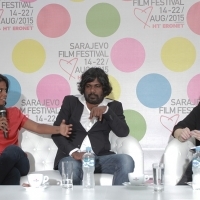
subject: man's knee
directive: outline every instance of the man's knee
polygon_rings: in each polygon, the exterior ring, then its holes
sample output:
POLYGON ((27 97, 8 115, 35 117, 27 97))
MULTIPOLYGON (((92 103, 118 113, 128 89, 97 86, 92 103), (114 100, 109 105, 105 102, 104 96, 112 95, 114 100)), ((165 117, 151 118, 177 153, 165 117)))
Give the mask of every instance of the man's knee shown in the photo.
POLYGON ((22 149, 18 146, 14 145, 9 145, 8 148, 7 146, 3 152, 4 153, 14 155, 14 154, 17 155, 25 155, 25 154, 22 149))
POLYGON ((10 145, 6 147, 4 151, 6 152, 11 151, 18 151, 16 152, 21 151, 22 151, 20 147, 15 145, 10 145))
POLYGON ((122 165, 124 170, 128 172, 133 172, 134 170, 135 164, 133 159, 130 155, 124 154, 117 154, 120 155, 120 159, 119 157, 120 161, 120 162, 122 165))

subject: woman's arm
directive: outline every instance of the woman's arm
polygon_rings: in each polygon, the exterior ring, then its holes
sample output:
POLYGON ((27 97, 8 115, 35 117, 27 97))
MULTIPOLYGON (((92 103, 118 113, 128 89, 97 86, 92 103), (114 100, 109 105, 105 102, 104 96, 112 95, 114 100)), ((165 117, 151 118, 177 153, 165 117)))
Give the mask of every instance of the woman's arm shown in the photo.
POLYGON ((72 126, 71 124, 67 125, 65 124, 65 120, 62 120, 61 124, 59 125, 61 126, 54 126, 45 124, 41 124, 33 121, 29 119, 24 123, 23 128, 28 130, 34 132, 41 134, 62 134, 64 136, 69 137, 70 133, 71 135, 72 126))

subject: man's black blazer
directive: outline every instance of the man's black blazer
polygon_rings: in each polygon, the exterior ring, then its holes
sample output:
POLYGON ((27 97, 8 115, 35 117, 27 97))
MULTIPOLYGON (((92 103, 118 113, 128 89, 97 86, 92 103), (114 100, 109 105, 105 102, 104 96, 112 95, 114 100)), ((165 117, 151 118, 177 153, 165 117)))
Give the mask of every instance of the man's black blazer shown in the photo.
POLYGON ((55 122, 53 124, 59 126, 62 120, 65 118, 66 124, 73 124, 72 130, 73 128, 72 133, 69 138, 65 137, 60 134, 52 134, 52 138, 58 148, 57 154, 54 163, 54 169, 57 169, 59 161, 64 157, 69 156, 70 151, 76 148, 80 148, 83 141, 86 135, 89 137, 93 150, 96 155, 101 155, 114 154, 110 150, 109 134, 111 130, 119 137, 126 137, 129 133, 129 128, 126 123, 125 118, 123 114, 123 109, 121 103, 117 101, 113 101, 107 104, 109 108, 106 114, 103 114, 103 117, 101 121, 97 121, 93 126, 88 132, 84 129, 80 122, 80 120, 84 107, 77 97, 70 95, 64 98, 62 105, 55 122))

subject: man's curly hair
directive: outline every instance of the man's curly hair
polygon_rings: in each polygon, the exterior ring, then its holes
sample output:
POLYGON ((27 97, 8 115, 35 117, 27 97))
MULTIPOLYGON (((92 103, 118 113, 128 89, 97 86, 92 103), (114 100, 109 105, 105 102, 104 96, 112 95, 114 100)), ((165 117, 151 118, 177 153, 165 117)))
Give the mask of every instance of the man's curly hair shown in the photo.
POLYGON ((112 87, 109 81, 108 76, 101 68, 90 68, 82 74, 81 79, 81 80, 78 84, 78 91, 82 94, 84 94, 86 84, 95 80, 96 78, 99 81, 102 86, 104 97, 109 95, 111 93, 112 89, 112 87))

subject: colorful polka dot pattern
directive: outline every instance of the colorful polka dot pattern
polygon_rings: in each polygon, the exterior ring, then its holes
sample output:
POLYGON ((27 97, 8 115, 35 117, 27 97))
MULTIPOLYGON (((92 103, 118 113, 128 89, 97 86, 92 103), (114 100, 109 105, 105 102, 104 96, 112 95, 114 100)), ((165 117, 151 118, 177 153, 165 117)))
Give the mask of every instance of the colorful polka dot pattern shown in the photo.
MULTIPOLYGON (((88 37, 94 38, 94 40, 101 39, 106 41, 111 40, 110 45, 110 58, 112 66, 117 71, 115 75, 108 72, 109 78, 113 88, 113 92, 108 97, 119 101, 122 94, 123 95, 120 84, 121 77, 116 74, 123 74, 126 80, 126 74, 132 74, 134 78, 139 70, 144 70, 149 55, 146 45, 140 37, 135 38, 133 33, 131 37, 118 34, 121 28, 123 16, 120 15, 120 7, 106 3, 93 4, 87 7, 85 15, 85 28, 88 33, 88 37), (112 36, 116 34, 118 39, 113 40, 112 36)), ((73 13, 76 10, 71 10, 66 6, 54 3, 55 4, 47 4, 38 11, 37 16, 36 25, 38 29, 38 33, 44 38, 49 39, 49 41, 61 38, 67 41, 69 32, 73 31, 73 21, 73 13)), ((172 73, 182 73, 193 68, 198 55, 193 41, 185 37, 171 36, 167 41, 163 41, 163 45, 159 47, 158 54, 163 64, 162 69, 168 70, 172 73)), ((167 76, 164 76, 160 73, 144 73, 144 76, 137 78, 138 82, 136 88, 132 88, 132 92, 135 90, 135 94, 130 92, 132 99, 136 98, 145 108, 154 109, 164 106, 169 100, 172 94, 173 89, 167 76)), ((15 68, 22 73, 36 74, 40 72, 47 61, 47 53, 48 49, 44 46, 42 40, 30 39, 19 40, 12 49, 12 61, 15 68)), ((47 75, 39 78, 35 92, 38 98, 41 102, 46 99, 50 99, 58 103, 46 106, 52 108, 60 108, 64 96, 72 93, 76 93, 75 82, 68 82, 65 75, 62 76, 55 73, 50 74, 47 70, 47 75)), ((140 140, 144 137, 147 128, 147 124, 143 115, 136 110, 125 109, 124 113, 126 117, 127 122, 134 137, 140 140)), ((200 35, 200 26, 199 22, 200 16, 200 2, 192 5, 187 13, 187 23, 191 32, 200 35)), ((10 82, 10 86, 9 95, 7 101, 7 106, 14 106, 19 100, 22 93, 20 84, 20 80, 16 80, 13 76, 6 74, 10 82)), ((190 78, 190 80, 187 84, 187 92, 188 98, 192 101, 199 98, 200 90, 200 74, 190 78)), ((76 4, 80 6, 86 1, 82 0, 71 0, 69 4, 76 4)), ((20 0, 23 2, 28 2, 37 3, 37 0, 20 0)), ((76 30, 76 34, 81 34, 81 30, 76 30)), ((124 3, 130 3, 130 0, 124 0, 124 3)))

